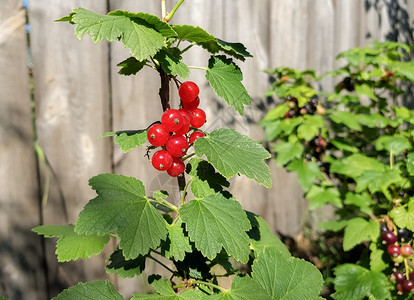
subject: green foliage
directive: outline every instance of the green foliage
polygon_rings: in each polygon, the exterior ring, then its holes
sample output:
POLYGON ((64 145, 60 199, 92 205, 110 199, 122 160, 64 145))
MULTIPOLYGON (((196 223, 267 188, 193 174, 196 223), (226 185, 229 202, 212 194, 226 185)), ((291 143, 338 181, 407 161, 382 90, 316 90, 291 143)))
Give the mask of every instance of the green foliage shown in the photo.
POLYGON ((56 297, 53 298, 53 300, 79 300, 83 299, 98 300, 123 300, 123 297, 116 291, 111 283, 107 280, 105 281, 95 281, 84 283, 80 283, 77 285, 69 288, 65 290, 56 297))
MULTIPOLYGON (((334 299, 388 299, 396 296, 397 290, 395 286, 387 284, 394 262, 404 264, 406 275, 412 270, 412 257, 391 258, 380 239, 380 223, 397 234, 397 229, 414 230, 414 205, 412 188, 414 181, 413 122, 414 110, 396 105, 393 99, 406 92, 400 87, 413 81, 413 61, 407 61, 412 47, 399 43, 389 42, 375 43, 368 47, 351 49, 338 55, 343 66, 318 78, 313 71, 307 70, 302 72, 283 67, 267 71, 275 80, 267 96, 275 95, 283 101, 270 111, 261 122, 271 146, 278 166, 285 166, 287 170, 295 172, 309 202, 309 208, 314 209, 328 205, 335 207, 338 220, 318 224, 323 229, 334 232, 341 237, 343 250, 362 253, 361 257, 356 257, 352 264, 338 266, 335 270, 335 290, 334 299), (317 91, 318 80, 330 75, 337 82, 334 92, 317 91)), ((396 244, 400 245, 412 242, 400 239, 396 244)))

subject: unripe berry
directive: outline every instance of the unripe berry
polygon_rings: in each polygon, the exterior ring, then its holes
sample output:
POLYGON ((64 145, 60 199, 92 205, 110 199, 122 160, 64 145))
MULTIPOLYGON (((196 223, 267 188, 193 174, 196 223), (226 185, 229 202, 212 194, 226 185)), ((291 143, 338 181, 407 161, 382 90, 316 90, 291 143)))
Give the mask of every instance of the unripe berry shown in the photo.
POLYGON ((411 246, 407 244, 400 246, 401 250, 401 255, 405 256, 403 257, 408 257, 412 255, 413 254, 413 250, 412 246, 411 246))

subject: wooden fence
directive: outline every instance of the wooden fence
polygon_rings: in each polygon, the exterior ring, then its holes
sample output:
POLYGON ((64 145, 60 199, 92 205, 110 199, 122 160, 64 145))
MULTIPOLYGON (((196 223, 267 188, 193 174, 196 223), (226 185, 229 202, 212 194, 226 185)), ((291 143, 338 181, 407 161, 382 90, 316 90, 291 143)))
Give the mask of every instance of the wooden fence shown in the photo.
MULTIPOLYGON (((83 207, 95 194, 88 186, 88 179, 98 173, 111 172, 136 177, 143 181, 149 192, 162 188, 174 192, 175 183, 153 169, 144 156, 144 149, 136 149, 125 155, 113 146, 110 139, 96 139, 106 131, 141 128, 160 118, 161 108, 158 98, 159 80, 156 72, 143 72, 134 77, 118 76, 116 64, 130 55, 119 43, 94 45, 89 36, 78 42, 73 33, 74 28, 68 24, 52 22, 79 6, 101 13, 116 9, 147 12, 160 16, 160 0, 126 0, 29 0, 28 18, 30 25, 30 55, 28 60, 28 41, 25 29, 26 14, 21 0, 0 0, 0 177, 2 184, 0 199, 0 295, 16 299, 47 299, 56 295, 63 289, 80 281, 94 280, 107 278, 103 271, 105 259, 114 245, 109 245, 104 254, 82 261, 57 264, 55 253, 55 241, 44 241, 29 230, 39 224, 58 224, 73 223, 83 207), (34 150, 35 136, 47 160, 47 165, 38 159, 34 150), (43 193, 50 182, 47 203, 42 203, 43 193)), ((255 58, 239 64, 244 74, 244 83, 252 98, 252 108, 247 109, 244 119, 236 115, 235 110, 226 108, 208 86, 202 72, 194 70, 190 79, 200 84, 203 103, 209 122, 206 127, 213 129, 220 126, 234 128, 256 139, 262 139, 263 133, 257 123, 273 104, 263 97, 269 86, 269 80, 262 70, 283 65, 302 69, 315 68, 321 73, 335 68, 335 54, 352 47, 367 45, 370 41, 387 39, 413 43, 414 1, 382 0, 186 0, 172 21, 200 26, 223 40, 244 43, 255 58)), ((245 208, 263 216, 274 231, 295 236, 301 230, 307 206, 295 176, 276 168, 271 161, 273 188, 268 190, 240 176, 232 180, 232 192, 245 208)), ((142 279, 124 280, 110 277, 124 296, 148 288, 142 279)), ((184 58, 189 65, 205 66, 208 58, 202 50, 184 58)), ((178 1, 168 0, 169 9, 178 1)))

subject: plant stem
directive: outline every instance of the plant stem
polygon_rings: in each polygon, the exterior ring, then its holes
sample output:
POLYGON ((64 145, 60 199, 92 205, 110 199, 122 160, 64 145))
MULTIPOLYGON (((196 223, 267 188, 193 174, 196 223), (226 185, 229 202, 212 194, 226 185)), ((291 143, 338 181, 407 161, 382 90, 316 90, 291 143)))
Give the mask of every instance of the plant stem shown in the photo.
POLYGON ((390 153, 390 168, 393 169, 394 165, 394 159, 393 150, 391 150, 390 153))
POLYGON ((147 256, 147 257, 153 260, 159 264, 172 273, 175 274, 176 272, 174 271, 159 260, 150 255, 147 256))
POLYGON ((159 90, 159 95, 160 97, 163 110, 164 111, 165 111, 170 108, 169 97, 169 81, 170 79, 167 73, 161 68, 158 69, 160 75, 161 81, 161 86, 159 90))
POLYGON ((161 4, 162 16, 162 20, 166 22, 167 22, 166 19, 167 14, 166 9, 166 0, 161 0, 161 4))
POLYGON ((188 187, 191 182, 191 179, 190 179, 185 186, 181 200, 181 206, 184 205, 186 196, 187 195, 187 191, 188 187))
POLYGON ((228 290, 224 288, 219 286, 212 283, 202 281, 198 280, 194 280, 196 281, 192 281, 191 284, 201 284, 215 288, 219 290, 224 293, 227 292, 228 292, 228 290))
POLYGON ((209 68, 205 67, 193 66, 188 66, 188 68, 195 69, 206 70, 209 68))
POLYGON ((174 7, 171 11, 165 18, 163 16, 163 21, 168 22, 169 22, 174 15, 177 10, 184 1, 185 0, 179 0, 179 1, 174 7))
POLYGON ((155 200, 149 199, 150 202, 155 203, 159 205, 163 206, 170 209, 171 210, 177 213, 178 213, 178 207, 172 204, 167 201, 161 202, 155 200))

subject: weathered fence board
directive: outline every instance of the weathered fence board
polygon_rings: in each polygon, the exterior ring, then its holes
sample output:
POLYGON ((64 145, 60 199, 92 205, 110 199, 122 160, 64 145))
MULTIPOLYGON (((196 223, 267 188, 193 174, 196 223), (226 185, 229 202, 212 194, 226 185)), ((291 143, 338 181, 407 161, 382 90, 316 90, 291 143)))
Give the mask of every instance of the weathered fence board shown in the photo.
MULTIPOLYGON (((74 28, 66 23, 54 23, 54 20, 69 14, 79 3, 75 1, 36 0, 30 2, 31 46, 35 84, 36 120, 39 144, 43 149, 48 161, 48 172, 41 173, 44 181, 47 175, 51 180, 48 202, 43 208, 43 219, 46 224, 74 223, 78 214, 89 199, 96 195, 88 185, 88 179, 97 174, 111 171, 111 145, 108 139, 96 139, 103 133, 110 130, 110 115, 108 69, 108 46, 104 43, 95 46, 89 37, 85 37, 82 41, 78 41, 73 33, 74 28)), ((52 297, 63 289, 80 281, 104 278, 104 256, 91 258, 85 261, 65 264, 56 264, 55 241, 48 240, 46 250, 51 292, 52 297)), ((106 1, 82 1, 82 7, 104 14, 107 10, 106 1)))
POLYGON ((35 156, 33 148, 34 143, 29 84, 29 75, 27 65, 27 44, 25 28, 25 12, 21 1, 15 0, 7 0, 1 2, 0 19, 0 71, 0 125, 0 176, 2 184, 2 190, 0 194, 0 295, 16 299, 47 299, 47 292, 43 261, 43 252, 40 238, 31 233, 30 229, 39 225, 39 199, 35 156))

